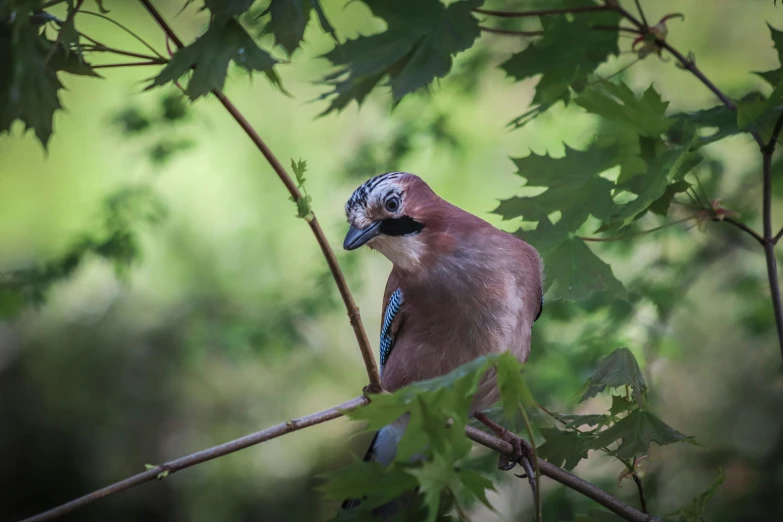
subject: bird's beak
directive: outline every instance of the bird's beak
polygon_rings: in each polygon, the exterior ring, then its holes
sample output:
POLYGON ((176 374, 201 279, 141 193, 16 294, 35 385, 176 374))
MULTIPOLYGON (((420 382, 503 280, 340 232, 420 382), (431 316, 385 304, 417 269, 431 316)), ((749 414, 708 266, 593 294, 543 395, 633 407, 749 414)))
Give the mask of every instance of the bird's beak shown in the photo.
POLYGON ((381 221, 377 221, 363 229, 361 229, 351 226, 344 240, 344 250, 353 250, 365 244, 380 233, 380 229, 381 221))

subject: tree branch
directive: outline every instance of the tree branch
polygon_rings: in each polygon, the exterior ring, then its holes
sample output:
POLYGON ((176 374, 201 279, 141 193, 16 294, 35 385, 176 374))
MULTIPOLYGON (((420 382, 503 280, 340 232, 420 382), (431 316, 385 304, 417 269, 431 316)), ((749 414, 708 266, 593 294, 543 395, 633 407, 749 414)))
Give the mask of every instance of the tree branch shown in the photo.
MULTIPOLYGON (((379 372, 368 337, 362 323, 360 314, 340 268, 335 255, 314 214, 307 221, 322 251, 342 298, 364 361, 369 381, 365 393, 378 393, 382 391, 379 372)), ((285 169, 255 130, 228 98, 221 91, 213 90, 212 92, 254 143, 281 180, 296 203, 301 199, 302 195, 295 183, 285 169)), ((170 26, 152 4, 150 0, 139 0, 169 38, 180 48, 185 46, 170 26)))
POLYGON ((368 398, 360 396, 328 409, 273 426, 268 428, 217 446, 207 449, 170 461, 91 493, 52 509, 24 520, 21 522, 41 522, 55 519, 80 507, 94 502, 105 497, 169 475, 181 470, 246 448, 290 433, 305 428, 326 422, 343 416, 345 412, 353 410, 370 402, 368 398))
POLYGON ((783 306, 781 302, 780 289, 776 258, 774 252, 775 244, 781 233, 773 236, 771 215, 772 197, 771 160, 776 148, 777 140, 783 128, 783 111, 777 119, 775 126, 767 144, 761 147, 763 176, 763 243, 766 260, 769 284, 781 354, 783 357, 783 306))
MULTIPOLYGON (((539 466, 541 474, 550 478, 574 490, 595 501, 629 522, 650 522, 659 520, 651 515, 643 513, 592 484, 544 460, 539 459, 539 466)), ((471 426, 466 426, 466 433, 468 438, 486 447, 508 456, 513 455, 513 448, 511 444, 471 426)))

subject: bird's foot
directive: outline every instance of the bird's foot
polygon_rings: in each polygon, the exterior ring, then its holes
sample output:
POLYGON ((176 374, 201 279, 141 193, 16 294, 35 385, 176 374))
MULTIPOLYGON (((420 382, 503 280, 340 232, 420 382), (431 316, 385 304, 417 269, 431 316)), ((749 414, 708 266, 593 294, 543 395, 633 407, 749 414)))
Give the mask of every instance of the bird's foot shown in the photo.
MULTIPOLYGON (((498 437, 512 445, 513 451, 510 456, 501 454, 498 461, 498 469, 505 471, 512 470, 524 457, 531 461, 532 453, 529 449, 527 444, 519 437, 510 431, 490 419, 483 413, 476 413, 475 418, 491 429, 498 437)), ((526 474, 519 477, 524 478, 526 474)))

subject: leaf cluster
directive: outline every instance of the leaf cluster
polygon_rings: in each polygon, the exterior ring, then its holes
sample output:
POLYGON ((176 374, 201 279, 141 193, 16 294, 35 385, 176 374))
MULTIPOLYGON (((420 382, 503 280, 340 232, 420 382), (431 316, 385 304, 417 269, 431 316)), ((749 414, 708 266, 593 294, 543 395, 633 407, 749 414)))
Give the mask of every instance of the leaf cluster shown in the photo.
POLYGON ((612 404, 605 414, 580 415, 551 413, 562 427, 546 427, 539 429, 546 441, 539 449, 540 456, 555 464, 572 470, 592 450, 600 450, 618 459, 628 466, 636 459, 646 454, 651 443, 665 445, 680 442, 693 442, 692 438, 684 435, 666 424, 649 410, 647 403, 647 386, 633 353, 628 348, 619 348, 601 361, 586 384, 580 402, 584 402, 607 389, 625 391, 625 394, 611 394, 612 404))
POLYGON ((377 430, 402 418, 407 420, 407 427, 399 443, 395 460, 390 466, 384 467, 374 462, 358 462, 327 475, 328 481, 323 488, 327 497, 337 500, 348 498, 361 498, 360 507, 345 516, 362 518, 368 516, 376 509, 417 489, 418 500, 411 501, 415 509, 423 508, 424 520, 433 521, 447 514, 454 501, 465 506, 477 501, 489 506, 485 492, 494 489, 490 475, 478 467, 470 455, 472 444, 465 434, 469 411, 479 385, 492 375, 497 379, 502 409, 511 416, 523 406, 532 407, 532 398, 524 380, 521 364, 508 352, 499 355, 485 356, 460 367, 444 376, 410 385, 393 393, 375 396, 368 406, 346 413, 350 419, 366 422, 366 430, 377 430))

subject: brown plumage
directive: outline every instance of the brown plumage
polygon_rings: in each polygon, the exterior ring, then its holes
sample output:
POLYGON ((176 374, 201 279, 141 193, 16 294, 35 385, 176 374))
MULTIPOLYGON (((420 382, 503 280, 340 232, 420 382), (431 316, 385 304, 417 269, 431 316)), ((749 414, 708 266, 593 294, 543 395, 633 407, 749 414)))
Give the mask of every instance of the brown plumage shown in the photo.
MULTIPOLYGON (((406 173, 388 173, 369 180, 355 191, 345 206, 351 228, 343 245, 350 250, 365 244, 381 253, 393 263, 383 299, 384 319, 393 294, 400 289, 403 302, 382 335, 389 335, 391 349, 382 368, 383 389, 394 391, 411 383, 440 376, 482 355, 509 351, 524 363, 530 352, 531 328, 542 307, 542 264, 537 251, 517 236, 497 229, 485 221, 443 200, 419 177, 406 173)), ((392 461, 407 420, 401 419, 380 431, 368 456, 384 463, 392 461)), ((489 377, 481 387, 472 408, 474 412, 487 408, 498 398, 493 380, 489 377)))

